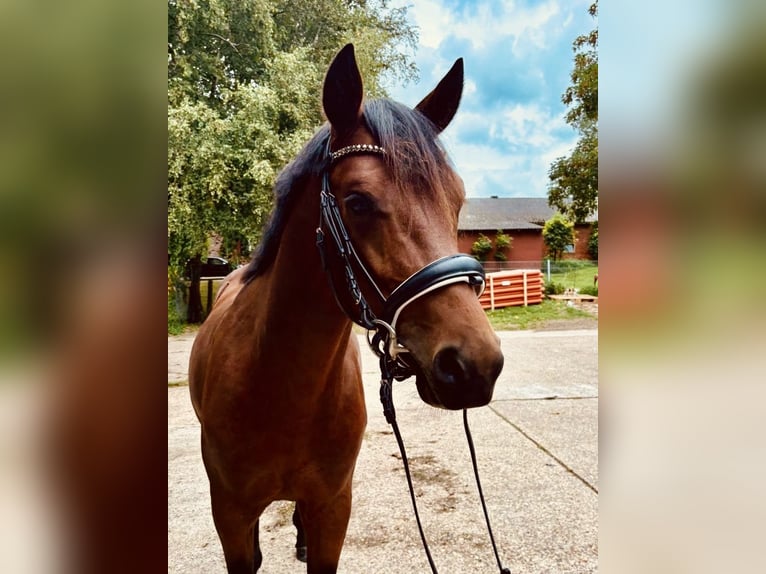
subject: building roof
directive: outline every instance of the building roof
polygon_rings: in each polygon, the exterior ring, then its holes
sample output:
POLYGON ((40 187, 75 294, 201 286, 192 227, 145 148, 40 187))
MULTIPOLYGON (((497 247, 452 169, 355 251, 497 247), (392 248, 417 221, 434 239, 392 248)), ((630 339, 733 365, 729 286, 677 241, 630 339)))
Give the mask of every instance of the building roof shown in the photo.
POLYGON ((547 198, 467 198, 460 212, 458 227, 459 231, 482 231, 505 230, 541 229, 544 223, 556 213, 555 209, 549 207, 547 198))

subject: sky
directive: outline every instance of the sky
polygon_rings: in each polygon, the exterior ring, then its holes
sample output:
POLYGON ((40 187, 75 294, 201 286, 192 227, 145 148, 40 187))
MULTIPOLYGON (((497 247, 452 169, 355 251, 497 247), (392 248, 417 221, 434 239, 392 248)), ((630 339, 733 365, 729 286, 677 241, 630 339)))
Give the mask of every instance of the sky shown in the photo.
POLYGON ((461 104, 453 123, 442 133, 442 139, 464 183, 467 197, 547 197, 548 173, 552 160, 569 154, 579 136, 565 121, 566 108, 560 98, 569 85, 573 62, 572 44, 576 37, 595 28, 598 22, 586 12, 592 0, 505 1, 501 0, 400 0, 397 5, 409 5, 408 16, 419 32, 419 41, 414 58, 420 73, 419 82, 387 87, 392 98, 413 107, 432 89, 460 56, 464 58, 465 84, 461 104))

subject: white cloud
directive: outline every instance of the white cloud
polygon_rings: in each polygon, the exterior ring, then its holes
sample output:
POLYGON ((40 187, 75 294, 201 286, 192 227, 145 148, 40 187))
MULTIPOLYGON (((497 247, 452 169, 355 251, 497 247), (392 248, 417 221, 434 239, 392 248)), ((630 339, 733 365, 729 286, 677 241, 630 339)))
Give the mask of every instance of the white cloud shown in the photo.
POLYGON ((532 48, 544 49, 547 33, 546 26, 559 12, 557 1, 551 0, 529 8, 512 6, 499 15, 493 12, 488 2, 480 4, 475 14, 463 14, 454 30, 454 35, 460 38, 468 40, 479 50, 483 50, 491 43, 505 41, 509 38, 513 38, 513 53, 518 56, 526 50, 532 48))
POLYGON ((590 25, 584 0, 565 4, 558 0, 549 0, 523 5, 515 0, 479 0, 450 8, 438 0, 394 0, 394 3, 409 4, 409 18, 419 29, 420 39, 416 59, 421 71, 421 82, 406 89, 395 87, 391 92, 395 99, 413 105, 442 77, 457 56, 465 57, 469 72, 465 84, 461 109, 442 137, 459 174, 463 177, 468 196, 546 196, 548 182, 548 172, 552 161, 569 153, 577 141, 577 135, 564 123, 564 106, 557 105, 561 90, 559 77, 554 78, 551 70, 560 66, 566 75, 571 65, 571 55, 562 56, 562 41, 569 47, 576 36, 587 31, 577 27, 590 25), (534 88, 529 91, 498 90, 498 75, 476 73, 476 65, 499 70, 505 78, 510 68, 521 74, 517 80, 534 84, 534 88), (498 93, 498 97, 487 99, 486 93, 498 93))
POLYGON ((450 11, 439 2, 434 0, 420 0, 409 9, 419 30, 419 41, 422 46, 434 49, 438 47, 451 30, 454 16, 450 11))
POLYGON ((506 196, 544 196, 547 183, 547 165, 544 166, 539 158, 531 158, 525 155, 516 155, 504 153, 493 147, 483 144, 460 144, 453 157, 458 174, 463 178, 467 197, 487 196, 491 193, 506 196))
POLYGON ((539 49, 545 47, 547 32, 546 28, 560 11, 559 3, 554 0, 528 7, 512 4, 499 11, 493 8, 496 2, 486 1, 468 5, 460 12, 453 12, 436 0, 422 0, 411 6, 410 13, 419 29, 421 46, 436 49, 449 36, 469 41, 476 49, 483 50, 491 43, 501 42, 513 37, 513 51, 518 55, 529 49, 539 49))
POLYGON ((535 148, 541 151, 557 143, 558 139, 556 132, 566 125, 562 116, 557 113, 553 114, 548 110, 543 110, 536 103, 526 105, 518 104, 510 106, 503 111, 498 121, 499 129, 498 136, 511 144, 518 143, 535 148))
POLYGON ((464 86, 463 92, 463 96, 471 96, 477 92, 477 86, 474 81, 470 79, 466 79, 464 86))
POLYGON ((502 182, 502 187, 509 195, 541 197, 546 194, 548 182, 547 175, 552 161, 569 153, 576 142, 577 137, 573 130, 569 138, 561 139, 561 128, 566 126, 562 116, 533 104, 510 104, 499 113, 489 114, 467 111, 458 113, 453 123, 443 134, 443 139, 459 173, 463 177, 468 196, 486 195, 488 182, 502 182))
POLYGON ((508 175, 521 171, 520 158, 510 156, 486 144, 459 144, 452 151, 452 158, 458 173, 463 179, 467 197, 473 197, 480 193, 485 186, 485 180, 489 179, 496 180, 508 180, 508 175))

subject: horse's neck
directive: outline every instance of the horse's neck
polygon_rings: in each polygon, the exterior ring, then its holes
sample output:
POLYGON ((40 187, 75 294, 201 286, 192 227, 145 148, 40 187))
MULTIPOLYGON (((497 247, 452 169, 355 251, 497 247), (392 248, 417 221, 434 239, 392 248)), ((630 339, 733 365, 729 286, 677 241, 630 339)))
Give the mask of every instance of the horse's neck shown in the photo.
POLYGON ((321 364, 325 364, 334 357, 339 360, 345 352, 352 324, 340 310, 329 287, 328 279, 324 273, 316 244, 316 228, 319 216, 319 191, 313 183, 301 191, 284 229, 276 258, 270 269, 249 286, 247 298, 257 311, 255 318, 263 335, 263 340, 269 347, 276 348, 282 346, 283 351, 279 356, 291 354, 283 352, 285 346, 298 352, 306 360, 310 355, 321 364))

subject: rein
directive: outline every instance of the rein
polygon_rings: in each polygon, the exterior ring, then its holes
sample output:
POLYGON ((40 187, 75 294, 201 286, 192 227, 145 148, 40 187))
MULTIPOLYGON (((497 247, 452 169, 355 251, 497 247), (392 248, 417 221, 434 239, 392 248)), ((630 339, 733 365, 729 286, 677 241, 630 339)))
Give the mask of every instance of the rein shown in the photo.
MULTIPOLYGON (((396 325, 400 314, 404 308, 417 299, 431 292, 456 283, 464 282, 472 286, 479 297, 485 287, 485 275, 482 265, 472 257, 460 254, 443 257, 424 266, 399 285, 386 298, 354 248, 341 217, 337 201, 330 188, 329 174, 333 161, 351 154, 375 154, 385 156, 387 152, 380 146, 368 144, 350 145, 332 153, 328 136, 326 152, 326 165, 323 171, 320 199, 320 218, 316 233, 316 241, 324 270, 328 277, 332 292, 339 306, 350 319, 367 330, 368 345, 379 358, 381 374, 380 396, 386 421, 391 425, 400 450, 420 537, 433 574, 438 573, 429 549, 420 519, 404 444, 397 423, 392 394, 393 380, 404 380, 414 374, 413 367, 406 360, 407 349, 397 341, 396 325), (333 255, 341 261, 349 302, 339 296, 328 260, 327 235, 334 250, 333 255), (377 317, 363 295, 353 267, 360 269, 366 279, 372 286, 383 308, 381 316, 377 317)), ((463 409, 463 420, 479 494, 494 554, 501 574, 512 574, 501 563, 492 531, 480 481, 473 442, 468 424, 467 410, 463 409)))

